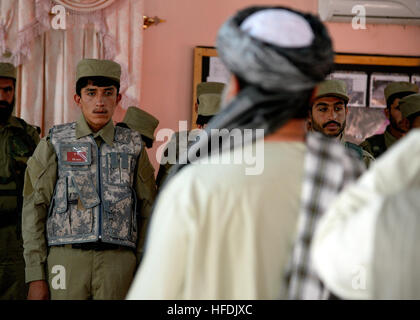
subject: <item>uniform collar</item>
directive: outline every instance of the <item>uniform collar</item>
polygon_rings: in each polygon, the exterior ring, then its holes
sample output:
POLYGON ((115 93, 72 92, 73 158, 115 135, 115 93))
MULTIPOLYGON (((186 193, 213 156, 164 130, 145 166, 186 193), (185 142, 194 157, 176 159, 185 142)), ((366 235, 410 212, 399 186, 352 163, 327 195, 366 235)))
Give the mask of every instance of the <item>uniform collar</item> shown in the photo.
POLYGON ((111 119, 102 129, 95 133, 93 133, 91 129, 87 123, 83 114, 82 114, 76 123, 76 139, 78 139, 85 136, 91 135, 95 138, 99 136, 103 139, 103 141, 109 145, 109 146, 113 146, 115 128, 111 119))
POLYGON ((388 148, 392 146, 398 139, 391 134, 388 129, 389 128, 388 126, 384 133, 384 138, 386 147, 388 148))
POLYGON ((4 126, 2 127, 15 127, 19 128, 24 129, 24 128, 21 122, 17 120, 17 118, 13 116, 10 116, 8 120, 4 126))

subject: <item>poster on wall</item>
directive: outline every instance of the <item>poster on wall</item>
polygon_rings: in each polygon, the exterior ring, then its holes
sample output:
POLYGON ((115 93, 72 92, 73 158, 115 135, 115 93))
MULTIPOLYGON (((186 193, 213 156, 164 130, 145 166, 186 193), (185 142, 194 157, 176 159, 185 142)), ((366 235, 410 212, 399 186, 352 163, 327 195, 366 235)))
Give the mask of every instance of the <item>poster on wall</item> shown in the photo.
POLYGON ((210 57, 209 70, 209 74, 206 80, 208 82, 219 82, 223 83, 228 84, 230 77, 230 73, 222 62, 220 58, 218 57, 210 57))
POLYGON ((371 75, 370 88, 370 101, 369 106, 375 108, 386 108, 386 103, 384 94, 384 90, 387 85, 391 82, 403 81, 408 82, 409 80, 409 76, 404 74, 392 74, 374 73, 371 75))
POLYGON ((353 72, 337 71, 330 74, 327 78, 330 79, 336 79, 344 81, 346 84, 347 90, 347 94, 350 98, 348 106, 355 107, 365 107, 366 105, 367 88, 368 80, 368 75, 363 72, 353 72))
POLYGON ((411 82, 415 84, 420 88, 420 74, 414 74, 413 76, 412 74, 411 81, 411 82))

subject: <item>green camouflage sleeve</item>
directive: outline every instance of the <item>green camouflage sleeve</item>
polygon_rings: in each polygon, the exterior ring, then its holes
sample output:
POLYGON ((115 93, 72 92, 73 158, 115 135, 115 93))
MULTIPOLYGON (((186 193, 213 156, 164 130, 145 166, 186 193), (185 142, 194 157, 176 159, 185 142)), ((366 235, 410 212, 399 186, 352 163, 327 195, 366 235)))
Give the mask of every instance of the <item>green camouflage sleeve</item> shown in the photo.
POLYGON ((375 162, 375 159, 369 152, 364 149, 362 149, 363 155, 363 160, 365 164, 367 169, 375 162))
POLYGON ((35 143, 37 145, 39 144, 40 140, 40 136, 37 130, 34 126, 30 125, 27 128, 27 132, 35 143))
POLYGON ((148 225, 152 209, 157 192, 156 183, 154 173, 154 169, 148 157, 144 144, 142 150, 139 156, 135 184, 135 188, 138 201, 137 205, 138 217, 138 229, 139 231, 137 245, 137 261, 139 264, 143 253, 145 239, 148 225))
POLYGON ((27 283, 32 281, 45 279, 45 267, 47 255, 47 247, 45 231, 45 226, 48 208, 53 194, 57 176, 57 161, 56 154, 51 144, 47 138, 43 138, 39 143, 32 157, 28 160, 25 178, 23 194, 24 198, 22 212, 22 231, 25 265, 25 277, 27 283))
POLYGON ((359 145, 363 150, 369 153, 373 158, 373 150, 372 152, 371 146, 368 140, 363 141, 360 145, 359 143, 359 145))

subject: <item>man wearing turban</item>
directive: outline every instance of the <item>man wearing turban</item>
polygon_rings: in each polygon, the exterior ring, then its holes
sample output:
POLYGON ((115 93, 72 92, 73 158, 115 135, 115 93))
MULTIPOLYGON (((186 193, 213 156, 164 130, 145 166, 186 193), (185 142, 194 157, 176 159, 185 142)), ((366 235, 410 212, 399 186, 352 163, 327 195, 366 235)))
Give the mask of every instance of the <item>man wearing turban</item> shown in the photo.
POLYGON ((218 54, 233 76, 223 95, 222 109, 209 123, 199 140, 188 151, 188 165, 176 164, 158 198, 151 224, 144 260, 128 294, 128 299, 271 299, 285 297, 283 277, 290 254, 299 215, 305 153, 305 119, 314 88, 330 72, 333 65, 332 43, 325 27, 315 16, 282 7, 261 6, 246 8, 229 19, 220 29, 217 41, 218 54), (224 161, 234 154, 252 154, 252 149, 263 150, 257 157, 263 157, 263 170, 255 174, 247 174, 247 162, 224 161), (233 132, 242 134, 242 139, 231 144, 233 132), (206 162, 202 150, 211 150, 206 162))

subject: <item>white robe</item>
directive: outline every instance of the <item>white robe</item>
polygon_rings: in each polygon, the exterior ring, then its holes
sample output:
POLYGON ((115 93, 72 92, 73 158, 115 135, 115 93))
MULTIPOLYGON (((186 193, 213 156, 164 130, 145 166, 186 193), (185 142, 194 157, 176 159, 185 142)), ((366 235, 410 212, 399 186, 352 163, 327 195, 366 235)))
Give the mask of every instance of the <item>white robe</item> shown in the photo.
MULTIPOLYGON (((246 164, 193 164, 186 167, 171 180, 159 196, 149 231, 145 256, 127 297, 129 299, 274 299, 283 297, 284 271, 290 257, 293 241, 295 236, 300 204, 304 156, 306 148, 303 143, 264 142, 264 172, 259 175, 245 175, 246 164)), ((247 145, 245 151, 252 147, 247 145)))

